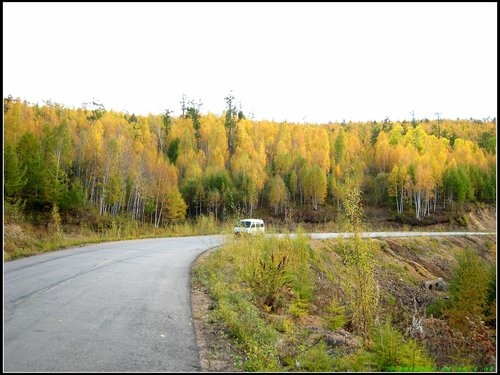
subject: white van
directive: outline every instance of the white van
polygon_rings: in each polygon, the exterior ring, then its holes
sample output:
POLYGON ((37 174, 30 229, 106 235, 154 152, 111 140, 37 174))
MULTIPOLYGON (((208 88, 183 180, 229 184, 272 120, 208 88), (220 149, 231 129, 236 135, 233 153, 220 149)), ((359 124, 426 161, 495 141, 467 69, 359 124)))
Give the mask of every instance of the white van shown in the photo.
POLYGON ((260 219, 242 219, 234 228, 234 234, 247 233, 255 234, 259 233, 263 233, 265 232, 265 228, 264 221, 260 219))

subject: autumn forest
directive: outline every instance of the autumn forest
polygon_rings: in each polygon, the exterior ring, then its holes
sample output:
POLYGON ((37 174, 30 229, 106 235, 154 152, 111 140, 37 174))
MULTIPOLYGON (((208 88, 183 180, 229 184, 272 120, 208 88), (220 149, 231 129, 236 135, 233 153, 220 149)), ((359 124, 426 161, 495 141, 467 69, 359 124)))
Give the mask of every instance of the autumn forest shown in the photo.
POLYGON ((102 104, 93 102, 76 109, 49 102, 37 105, 9 97, 4 99, 4 198, 7 203, 20 206, 24 212, 47 213, 58 210, 64 219, 88 211, 98 216, 127 216, 136 221, 160 227, 205 215, 211 215, 219 222, 236 213, 251 217, 259 210, 277 218, 286 218, 292 210, 308 209, 314 212, 326 207, 341 215, 343 211, 341 196, 347 178, 354 180, 363 193, 363 205, 387 208, 397 217, 405 215, 417 221, 433 215, 438 210, 446 210, 466 202, 494 203, 496 199, 496 119, 414 119, 398 122, 387 118, 383 121, 318 124, 295 124, 251 119, 238 108, 234 96, 228 95, 225 99, 226 109, 222 114, 202 113, 201 104, 183 97, 178 117, 171 109, 159 114, 144 116, 107 110, 102 104))

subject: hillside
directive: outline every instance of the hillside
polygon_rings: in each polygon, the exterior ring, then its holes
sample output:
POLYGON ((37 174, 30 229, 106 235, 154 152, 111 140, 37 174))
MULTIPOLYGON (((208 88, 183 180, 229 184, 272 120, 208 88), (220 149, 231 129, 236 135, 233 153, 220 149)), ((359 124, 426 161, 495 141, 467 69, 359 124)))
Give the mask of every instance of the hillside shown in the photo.
MULTIPOLYGON (((145 116, 107 110, 99 103, 87 104, 82 108, 69 108, 49 101, 44 105, 34 105, 8 96, 4 101, 4 205, 9 213, 16 211, 14 224, 28 223, 34 225, 65 225, 88 226, 94 231, 113 231, 127 218, 120 229, 128 231, 148 225, 160 230, 211 215, 219 223, 233 218, 262 216, 267 222, 294 230, 295 223, 330 225, 332 231, 345 213, 344 200, 354 188, 362 190, 362 204, 366 211, 380 211, 395 224, 422 226, 450 222, 450 218, 461 217, 460 209, 468 204, 483 205, 494 204, 496 199, 496 120, 457 119, 400 121, 299 124, 258 121, 232 112, 230 103, 224 114, 202 114, 196 106, 183 108, 182 114, 174 118, 171 111, 145 116)), ((376 224, 377 220, 368 219, 367 223, 376 224)))
MULTIPOLYGON (((233 280, 239 272, 239 262, 243 262, 243 268, 252 268, 251 260, 255 253, 251 245, 243 243, 224 250, 218 256, 215 252, 201 256, 193 268, 192 303, 203 371, 381 371, 376 339, 365 346, 362 338, 353 327, 345 307, 349 305, 345 287, 352 280, 345 262, 345 252, 335 240, 308 242, 309 268, 305 273, 311 272, 310 280, 314 280, 309 297, 305 291, 299 299, 293 288, 277 289, 281 303, 275 311, 263 305, 258 293, 244 286, 252 281, 239 280, 239 287, 222 280, 233 280), (224 290, 233 295, 232 300, 243 324, 262 332, 253 336, 237 325, 238 318, 228 311, 232 303, 224 299, 224 290), (277 350, 275 354, 272 349, 263 354, 249 347, 246 339, 258 346, 267 347, 264 337, 272 337, 276 340, 277 350), (214 264, 218 264, 218 271, 228 276, 219 278, 210 273, 214 264), (240 260, 238 251, 248 252, 247 260, 240 260), (250 301, 255 310, 248 306, 242 310, 243 300, 250 301), (235 297, 241 285, 243 297, 235 297), (274 361, 280 364, 273 367, 265 365, 274 361), (230 256, 232 265, 223 263, 230 256), (243 298, 238 302, 233 302, 237 298, 243 298), (260 324, 269 328, 267 332, 260 324), (248 312, 253 318, 245 317, 248 312)), ((453 322, 453 313, 443 308, 450 300, 450 286, 456 276, 459 263, 467 249, 491 267, 496 265, 496 235, 448 238, 442 237, 403 239, 371 240, 374 257, 373 275, 378 287, 378 320, 391 323, 390 333, 399 337, 401 347, 413 341, 430 359, 421 363, 423 371, 472 368, 490 371, 496 366, 496 338, 493 321, 471 324, 466 330, 453 322)), ((472 230, 495 230, 496 217, 494 209, 467 212, 468 227, 472 230)), ((284 247, 294 244, 273 243, 263 246, 272 249, 274 245, 275 268, 269 268, 273 263, 265 260, 265 250, 260 255, 260 262, 268 265, 267 271, 278 270, 277 262, 284 247)), ((480 280, 472 280, 473 284, 477 281, 477 294, 481 294, 480 280)), ((399 358, 400 367, 404 372, 404 361, 399 358)), ((391 370, 388 361, 384 371, 391 370)), ((492 305, 496 312, 496 299, 492 305)), ((383 325, 378 328, 384 334, 383 325)))

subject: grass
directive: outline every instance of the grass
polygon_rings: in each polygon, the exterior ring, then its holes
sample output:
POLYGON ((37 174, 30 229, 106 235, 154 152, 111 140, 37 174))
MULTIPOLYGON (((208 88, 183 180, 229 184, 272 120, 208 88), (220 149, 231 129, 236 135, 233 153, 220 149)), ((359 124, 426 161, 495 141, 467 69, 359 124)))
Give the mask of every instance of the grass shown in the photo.
MULTIPOLYGON (((232 345, 240 356, 239 369, 245 371, 305 371, 312 372, 389 371, 401 368, 418 371, 435 368, 432 355, 427 352, 423 343, 403 335, 406 326, 401 326, 403 321, 391 322, 392 317, 407 317, 413 314, 413 303, 403 307, 400 303, 402 294, 395 296, 389 290, 381 289, 380 293, 386 297, 383 303, 392 305, 380 310, 380 322, 375 323, 370 339, 365 344, 352 330, 352 310, 343 287, 353 279, 352 273, 347 272, 341 249, 351 240, 337 240, 315 241, 300 235, 298 239, 255 237, 244 236, 237 238, 230 236, 225 245, 201 258, 193 267, 193 285, 203 284, 215 302, 213 306, 212 319, 223 326, 232 341, 232 345), (359 346, 332 344, 331 335, 338 335, 341 331, 347 343, 358 338, 359 346)), ((387 271, 377 277, 385 277, 380 284, 381 288, 397 275, 400 283, 406 283, 409 291, 416 290, 415 283, 424 280, 420 276, 415 280, 411 280, 407 271, 401 266, 400 261, 381 251, 375 251, 374 256, 382 262, 376 266, 387 271)), ((412 239, 395 239, 402 248, 410 246, 423 257, 432 257, 435 251, 450 251, 453 258, 458 249, 447 240, 416 241, 412 239), (422 251, 422 247, 429 247, 429 251, 422 251)), ((478 240, 478 247, 491 247, 490 243, 484 240, 478 240)), ((430 306, 430 311, 438 312, 441 307, 436 303, 430 306)), ((371 242, 380 244, 381 240, 365 240, 371 242)))
POLYGON ((309 327, 304 322, 315 321, 315 330, 337 331, 346 326, 350 318, 347 305, 338 290, 341 284, 340 280, 350 279, 339 264, 342 260, 331 248, 319 254, 312 249, 307 238, 303 235, 295 239, 264 238, 264 236, 231 238, 217 251, 210 254, 193 268, 194 283, 204 284, 216 302, 215 313, 226 324, 229 336, 233 338, 239 350, 245 354, 240 369, 248 371, 336 371, 342 366, 343 360, 329 354, 332 348, 324 343, 324 334, 311 336, 309 327), (335 276, 326 273, 330 268, 343 273, 342 278, 337 273, 335 282, 335 276), (319 281, 318 273, 324 275, 323 281, 319 281), (285 348, 282 343, 289 343, 285 348))
POLYGON ((193 268, 194 281, 205 285, 216 302, 215 312, 218 317, 226 323, 229 335, 234 338, 237 345, 245 354, 241 364, 242 369, 248 371, 276 371, 282 369, 278 343, 281 335, 294 330, 294 317, 308 315, 309 301, 312 297, 312 287, 309 266, 311 260, 307 240, 301 236, 297 240, 270 238, 260 235, 254 236, 229 237, 224 246, 211 254, 193 268))
POLYGON ((75 246, 104 242, 134 239, 182 236, 191 236, 232 233, 233 228, 231 220, 224 223, 216 222, 213 216, 200 216, 194 221, 171 225, 161 228, 156 228, 152 225, 139 223, 127 218, 118 218, 102 223, 91 226, 83 224, 78 226, 72 225, 62 225, 59 231, 54 232, 49 226, 35 225, 27 223, 15 224, 9 223, 6 219, 7 225, 4 225, 4 261, 6 261, 75 246))

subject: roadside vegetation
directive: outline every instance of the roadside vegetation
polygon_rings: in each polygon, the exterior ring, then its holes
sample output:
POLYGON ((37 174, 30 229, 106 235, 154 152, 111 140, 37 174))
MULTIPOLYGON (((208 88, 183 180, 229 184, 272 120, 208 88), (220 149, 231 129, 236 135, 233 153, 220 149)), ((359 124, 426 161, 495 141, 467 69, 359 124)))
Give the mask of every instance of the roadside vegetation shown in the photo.
MULTIPOLYGON (((367 372, 493 371, 496 367, 496 237, 456 239, 434 238, 366 240, 357 236, 347 239, 313 241, 299 231, 298 239, 257 236, 229 237, 221 248, 201 257, 193 269, 193 284, 210 295, 212 302, 207 313, 198 316, 206 334, 210 333, 212 324, 223 331, 233 350, 225 358, 230 358, 232 371, 248 371, 367 372), (426 280, 443 280, 443 288, 427 287, 426 280)), ((341 196, 346 212, 344 226, 357 234, 362 228, 361 192, 355 188, 355 179, 353 175, 347 179, 346 187, 341 196)), ((209 362, 204 370, 217 372, 217 367, 209 362)), ((209 353, 216 359, 218 353, 209 353)))
POLYGON ((192 220, 175 223, 159 228, 147 223, 140 223, 124 215, 118 216, 106 216, 92 215, 87 212, 85 218, 77 223, 63 222, 60 215, 57 211, 52 211, 48 217, 38 217, 34 220, 27 221, 17 207, 7 203, 4 209, 4 261, 10 260, 73 246, 110 241, 160 237, 187 236, 222 234, 227 234, 232 232, 235 220, 224 223, 216 222, 212 215, 207 216, 203 215, 192 220))
POLYGON ((258 237, 229 238, 223 247, 200 258, 193 270, 193 284, 209 293, 212 303, 209 311, 200 318, 207 331, 215 324, 222 328, 233 349, 230 357, 234 371, 425 371, 493 371, 496 365, 496 278, 494 237, 486 239, 442 239, 435 241, 429 239, 365 240, 359 238, 324 241, 311 241, 303 234, 297 239, 282 239, 258 237), (440 276, 446 283, 446 290, 430 290, 424 287, 424 281, 440 276), (441 266, 441 272, 426 266, 436 262, 441 266))

